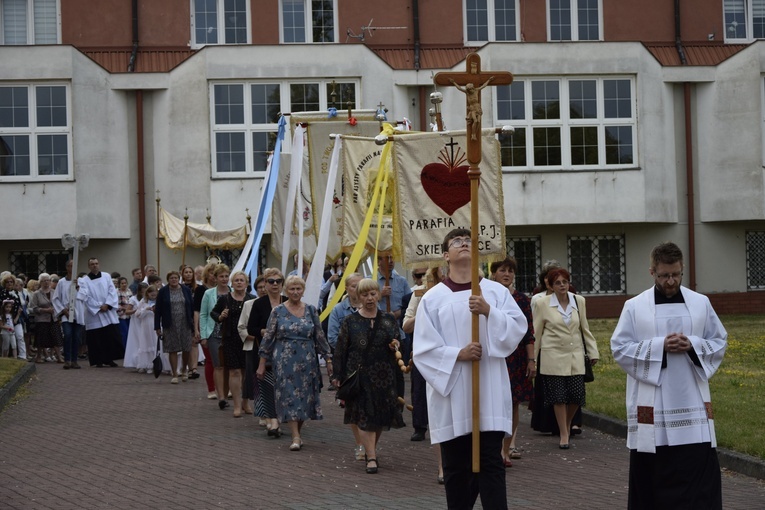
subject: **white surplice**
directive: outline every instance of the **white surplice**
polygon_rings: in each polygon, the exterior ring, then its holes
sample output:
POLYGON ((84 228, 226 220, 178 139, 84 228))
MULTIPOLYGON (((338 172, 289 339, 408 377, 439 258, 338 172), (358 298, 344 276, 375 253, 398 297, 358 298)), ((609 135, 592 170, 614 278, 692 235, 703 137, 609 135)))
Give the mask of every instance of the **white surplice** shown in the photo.
MULTIPOLYGON (((472 341, 472 315, 468 308, 469 290, 455 292, 442 282, 423 295, 417 310, 414 334, 413 357, 418 370, 427 382, 427 399, 431 443, 437 444, 472 432, 472 362, 457 362, 458 352, 472 341)), ((503 431, 509 434, 512 430, 512 396, 505 358, 514 352, 528 329, 528 321, 505 286, 484 278, 480 283, 482 295, 491 308, 488 318, 479 315, 479 338, 482 345, 482 357, 479 363, 480 401, 479 426, 481 431, 503 431)))
POLYGON ((118 304, 118 295, 111 278, 108 273, 101 272, 101 277, 92 280, 88 275, 77 280, 80 287, 76 298, 84 303, 85 309, 85 322, 86 330, 98 329, 113 324, 118 324, 119 322, 116 311, 118 304), (100 307, 105 304, 111 307, 108 311, 100 311, 100 307))
MULTIPOLYGON (((52 303, 57 316, 65 309, 69 309, 70 295, 70 290, 72 282, 65 277, 59 280, 53 295, 52 303)), ((85 312, 84 303, 76 299, 76 292, 75 295, 74 316, 60 315, 61 322, 75 322, 80 325, 84 325, 84 318, 85 312)))
POLYGON ((709 388, 709 380, 721 365, 727 345, 727 333, 706 296, 681 286, 684 303, 655 304, 654 287, 627 301, 611 340, 611 346, 615 360, 627 374, 628 447, 643 452, 655 452, 655 446, 671 446, 709 442, 715 447, 714 425, 709 388), (696 365, 687 353, 667 353, 667 368, 662 368, 665 336, 670 333, 684 333, 689 339, 701 365, 696 365), (644 417, 653 415, 653 423, 644 417), (643 418, 638 420, 639 407, 643 418))

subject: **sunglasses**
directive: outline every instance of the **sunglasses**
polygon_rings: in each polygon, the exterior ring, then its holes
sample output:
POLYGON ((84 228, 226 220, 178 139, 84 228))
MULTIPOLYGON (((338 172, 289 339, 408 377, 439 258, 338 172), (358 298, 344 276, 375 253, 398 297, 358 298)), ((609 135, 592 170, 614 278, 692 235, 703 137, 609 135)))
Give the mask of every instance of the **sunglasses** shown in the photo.
POLYGON ((413 273, 413 277, 419 279, 424 277, 426 273, 413 273))
POLYGON ((284 280, 282 279, 268 279, 265 281, 269 284, 282 284, 284 280))

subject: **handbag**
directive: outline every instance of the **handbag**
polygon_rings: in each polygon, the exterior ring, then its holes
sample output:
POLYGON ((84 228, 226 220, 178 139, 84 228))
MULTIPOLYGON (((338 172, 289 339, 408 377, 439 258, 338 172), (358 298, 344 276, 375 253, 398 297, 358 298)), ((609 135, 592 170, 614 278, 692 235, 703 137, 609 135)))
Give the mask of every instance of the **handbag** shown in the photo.
MULTIPOLYGON (((584 367, 585 371, 584 376, 584 383, 594 382, 594 374, 589 356, 588 356, 585 342, 583 334, 581 316, 577 306, 577 312, 579 316, 580 328, 580 334, 582 339, 584 358, 584 367)), ((576 299, 576 296, 573 297, 576 299)))
POLYGON ((342 400, 352 400, 359 396, 360 391, 359 374, 361 367, 360 366, 350 374, 341 384, 336 393, 336 398, 342 400))
POLYGON ((162 338, 162 335, 158 335, 157 346, 157 353, 152 363, 153 364, 152 369, 153 373, 156 379, 161 375, 163 366, 160 349, 160 342, 162 338))

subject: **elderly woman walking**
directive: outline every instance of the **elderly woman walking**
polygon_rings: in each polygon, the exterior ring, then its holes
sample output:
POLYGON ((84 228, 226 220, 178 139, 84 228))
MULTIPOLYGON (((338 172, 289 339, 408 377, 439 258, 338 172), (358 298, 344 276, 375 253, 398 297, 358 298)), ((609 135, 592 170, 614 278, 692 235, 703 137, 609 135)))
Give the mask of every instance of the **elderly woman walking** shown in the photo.
POLYGON ((168 353, 172 375, 171 384, 177 384, 179 375, 184 383, 188 378, 188 374, 185 368, 188 364, 192 346, 193 328, 193 301, 191 292, 187 287, 180 284, 181 274, 176 271, 172 271, 167 274, 167 285, 159 290, 155 305, 154 325, 157 335, 164 335, 163 352, 168 353), (182 373, 179 373, 178 352, 182 352, 182 373))
POLYGON ((277 414, 280 421, 288 424, 292 437, 291 451, 299 451, 302 447, 301 429, 305 420, 323 420, 319 396, 321 385, 321 373, 317 354, 321 354, 327 361, 328 375, 332 376, 332 363, 329 345, 323 332, 316 307, 301 301, 305 288, 305 281, 294 274, 286 279, 285 288, 288 300, 272 309, 264 337, 259 350, 260 360, 256 375, 261 381, 264 377, 268 360, 272 362, 275 378, 275 397, 277 414))
POLYGON ((346 399, 344 424, 356 424, 365 453, 367 474, 377 474, 379 465, 377 460, 376 447, 383 431, 404 426, 397 390, 399 381, 403 376, 398 366, 395 353, 400 344, 398 323, 393 316, 378 309, 378 302, 380 298, 379 284, 371 279, 363 279, 356 285, 361 307, 342 322, 335 352, 336 366, 335 379, 339 385, 355 372, 358 379, 359 392, 355 397, 346 399))
POLYGON ((593 366, 599 358, 596 341, 589 329, 584 298, 569 292, 570 274, 566 269, 558 268, 550 271, 546 279, 553 289, 553 293, 533 302, 533 322, 536 339, 535 346, 535 357, 542 382, 546 406, 552 405, 560 432, 560 449, 568 449, 571 423, 578 408, 585 405, 586 399, 584 379, 586 356, 588 355, 593 366))

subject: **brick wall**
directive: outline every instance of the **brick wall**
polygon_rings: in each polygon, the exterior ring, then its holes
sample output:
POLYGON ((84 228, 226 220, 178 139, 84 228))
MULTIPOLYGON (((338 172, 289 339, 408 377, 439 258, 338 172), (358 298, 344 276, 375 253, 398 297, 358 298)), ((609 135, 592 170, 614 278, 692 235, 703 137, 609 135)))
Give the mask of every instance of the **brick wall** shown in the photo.
MULTIPOLYGON (((765 314, 765 292, 751 292, 717 293, 707 295, 713 307, 718 315, 737 314, 765 314)), ((614 296, 586 296, 588 318, 619 318, 624 302, 632 296, 616 295, 614 296)))

